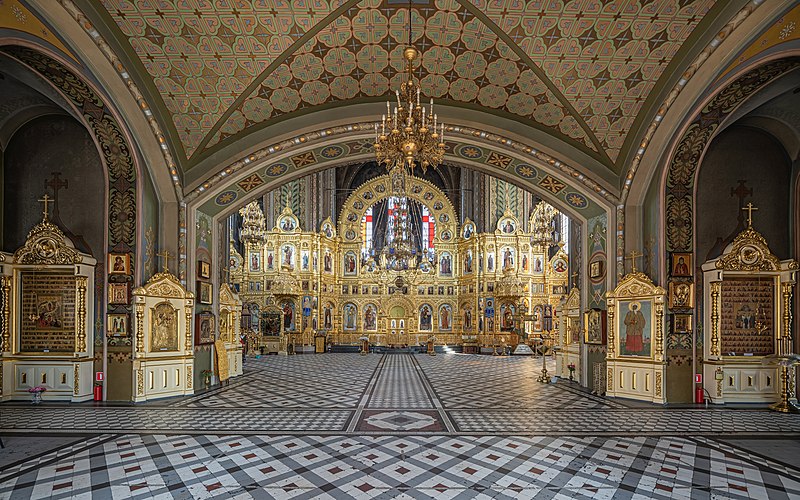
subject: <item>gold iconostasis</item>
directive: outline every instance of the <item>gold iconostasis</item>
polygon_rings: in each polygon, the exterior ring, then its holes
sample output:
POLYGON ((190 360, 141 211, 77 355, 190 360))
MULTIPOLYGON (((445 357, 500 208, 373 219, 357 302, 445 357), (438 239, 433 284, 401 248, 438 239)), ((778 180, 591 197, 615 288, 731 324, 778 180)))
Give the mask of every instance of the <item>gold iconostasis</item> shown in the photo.
POLYGON ((373 246, 372 226, 380 216, 376 211, 391 204, 390 176, 380 176, 362 185, 348 196, 336 226, 328 217, 317 232, 304 230, 290 208, 285 208, 272 228, 265 228, 265 218, 256 201, 242 208, 242 253, 230 245, 230 279, 244 305, 243 331, 254 330, 263 335, 297 334, 293 342, 311 346, 316 336, 324 335, 330 344, 356 344, 364 335, 375 345, 399 346, 420 345, 434 335, 438 344, 517 344, 520 333, 536 334, 553 329, 555 307, 567 292, 569 260, 561 245, 548 248, 532 245, 532 234, 524 231, 521 222, 507 209, 492 233, 477 233, 475 223, 468 219, 460 223, 448 197, 432 183, 416 177, 407 178, 408 202, 423 208, 419 220, 424 222, 414 232, 424 233, 419 250, 407 265, 398 270, 390 255, 373 246))

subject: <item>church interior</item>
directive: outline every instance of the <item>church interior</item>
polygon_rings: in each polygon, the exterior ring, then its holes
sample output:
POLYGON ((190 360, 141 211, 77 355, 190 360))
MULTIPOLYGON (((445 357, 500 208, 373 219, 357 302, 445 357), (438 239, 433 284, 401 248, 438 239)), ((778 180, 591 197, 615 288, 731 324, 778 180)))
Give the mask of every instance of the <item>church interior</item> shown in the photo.
POLYGON ((800 231, 800 6, 794 0, 404 0, 140 0, 0 0, 0 498, 595 498, 800 498, 800 406, 797 399, 800 231))

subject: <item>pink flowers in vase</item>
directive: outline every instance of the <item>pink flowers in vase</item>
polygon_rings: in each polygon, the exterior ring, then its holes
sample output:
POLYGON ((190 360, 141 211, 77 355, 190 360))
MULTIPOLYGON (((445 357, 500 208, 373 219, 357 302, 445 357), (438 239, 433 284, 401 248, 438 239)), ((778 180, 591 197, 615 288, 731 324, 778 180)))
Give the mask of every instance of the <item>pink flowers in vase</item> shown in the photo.
POLYGON ((39 404, 42 399, 42 395, 48 388, 42 385, 38 385, 28 389, 27 391, 32 394, 32 404, 39 404))

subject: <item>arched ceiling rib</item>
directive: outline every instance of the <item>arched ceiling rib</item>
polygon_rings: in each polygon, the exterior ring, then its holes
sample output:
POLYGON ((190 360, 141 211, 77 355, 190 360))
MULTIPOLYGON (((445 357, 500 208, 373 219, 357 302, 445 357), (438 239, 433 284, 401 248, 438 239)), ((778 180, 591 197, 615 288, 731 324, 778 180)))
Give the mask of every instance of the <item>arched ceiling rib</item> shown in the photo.
MULTIPOLYGON (((401 54, 407 35, 407 2, 394 0, 231 0, 223 2, 196 0, 167 1, 79 0, 75 1, 126 57, 137 80, 149 93, 177 152, 182 154, 182 170, 212 168, 202 161, 246 136, 286 118, 322 109, 384 100, 387 93, 399 86, 401 54)), ((558 140, 566 157, 573 150, 618 175, 634 138, 635 124, 659 104, 659 90, 678 76, 692 47, 745 2, 704 0, 615 1, 413 0, 414 45, 423 52, 422 65, 417 71, 424 93, 450 108, 469 108, 515 120, 558 140)))

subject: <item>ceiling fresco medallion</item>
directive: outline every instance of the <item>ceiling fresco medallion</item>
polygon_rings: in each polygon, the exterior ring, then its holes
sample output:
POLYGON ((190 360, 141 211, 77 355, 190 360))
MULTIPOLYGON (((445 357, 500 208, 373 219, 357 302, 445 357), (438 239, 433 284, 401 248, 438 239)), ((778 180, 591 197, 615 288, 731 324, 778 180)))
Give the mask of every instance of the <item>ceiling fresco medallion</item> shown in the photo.
POLYGON ((229 190, 221 193, 217 196, 214 201, 217 205, 222 207, 230 205, 233 202, 238 198, 238 193, 235 191, 229 190))

